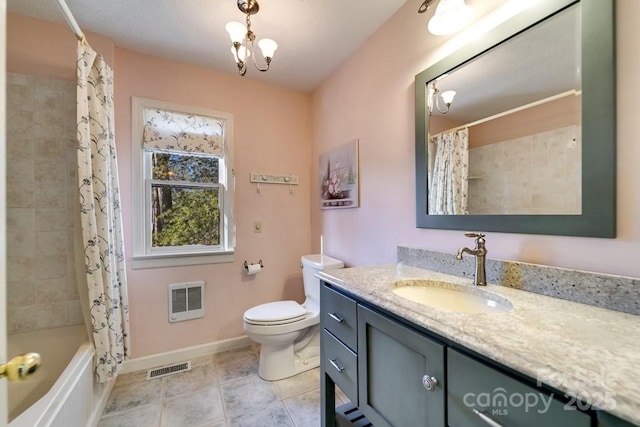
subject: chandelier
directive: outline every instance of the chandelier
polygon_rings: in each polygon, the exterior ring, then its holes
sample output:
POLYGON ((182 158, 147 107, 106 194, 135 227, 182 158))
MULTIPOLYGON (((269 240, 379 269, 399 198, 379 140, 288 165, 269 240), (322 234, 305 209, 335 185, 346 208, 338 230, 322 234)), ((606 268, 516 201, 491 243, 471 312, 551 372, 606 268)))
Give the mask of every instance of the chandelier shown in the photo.
POLYGON ((254 33, 251 29, 251 24, 250 17, 259 11, 259 3, 255 0, 237 0, 237 6, 246 16, 246 25, 236 21, 233 21, 226 24, 225 28, 229 35, 233 44, 231 48, 231 52, 237 64, 239 75, 244 76, 247 70, 248 59, 253 55, 253 63, 256 69, 263 72, 268 70, 275 51, 279 47, 274 40, 265 38, 258 41, 258 45, 266 63, 266 67, 260 67, 257 62, 255 53, 254 44, 256 37, 254 33))

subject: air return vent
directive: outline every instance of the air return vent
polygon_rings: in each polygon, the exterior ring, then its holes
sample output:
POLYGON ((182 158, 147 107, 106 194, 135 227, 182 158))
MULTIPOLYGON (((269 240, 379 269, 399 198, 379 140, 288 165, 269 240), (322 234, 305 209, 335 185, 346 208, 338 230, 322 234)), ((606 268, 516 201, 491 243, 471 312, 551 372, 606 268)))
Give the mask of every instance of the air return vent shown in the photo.
POLYGON ((175 322, 199 318, 204 316, 204 309, 203 305, 204 299, 204 282, 199 282, 181 283, 169 285, 168 296, 169 304, 168 311, 169 322, 175 322))
POLYGON ((173 374, 181 372, 188 371, 191 369, 191 362, 187 361, 166 366, 152 369, 148 370, 147 376, 147 380, 162 377, 173 374))

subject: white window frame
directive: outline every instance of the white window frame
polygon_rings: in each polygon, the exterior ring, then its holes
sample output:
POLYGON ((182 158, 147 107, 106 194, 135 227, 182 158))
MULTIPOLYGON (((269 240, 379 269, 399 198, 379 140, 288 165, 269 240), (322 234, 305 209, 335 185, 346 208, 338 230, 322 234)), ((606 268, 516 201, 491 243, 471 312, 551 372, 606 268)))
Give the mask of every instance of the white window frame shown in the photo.
POLYGON ((133 224, 133 268, 138 269, 233 262, 235 249, 235 221, 233 205, 235 186, 235 180, 233 166, 233 115, 229 113, 136 97, 132 97, 132 166, 133 224), (153 248, 151 244, 152 225, 151 220, 151 185, 165 182, 161 180, 152 180, 148 174, 151 169, 151 153, 144 150, 143 143, 144 120, 143 111, 150 108, 211 117, 224 123, 224 155, 219 158, 219 182, 207 184, 172 182, 172 185, 190 187, 219 188, 220 227, 220 246, 201 246, 197 245, 180 247, 153 248))

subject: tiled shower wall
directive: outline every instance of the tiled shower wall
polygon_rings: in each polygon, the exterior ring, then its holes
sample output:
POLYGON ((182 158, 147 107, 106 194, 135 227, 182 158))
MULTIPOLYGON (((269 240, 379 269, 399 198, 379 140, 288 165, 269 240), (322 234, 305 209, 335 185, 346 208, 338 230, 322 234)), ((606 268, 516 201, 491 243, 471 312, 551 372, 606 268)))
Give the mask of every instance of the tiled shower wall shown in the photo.
MULTIPOLYGON (((469 154, 469 194, 468 205, 470 214, 581 214, 581 127, 576 126, 567 127, 470 149, 469 154)), ((470 141, 473 136, 471 132, 470 141)))
POLYGON ((76 99, 75 82, 11 73, 7 73, 7 281, 8 334, 83 323, 75 277, 73 237, 73 209, 78 205, 77 196, 75 145, 76 99))

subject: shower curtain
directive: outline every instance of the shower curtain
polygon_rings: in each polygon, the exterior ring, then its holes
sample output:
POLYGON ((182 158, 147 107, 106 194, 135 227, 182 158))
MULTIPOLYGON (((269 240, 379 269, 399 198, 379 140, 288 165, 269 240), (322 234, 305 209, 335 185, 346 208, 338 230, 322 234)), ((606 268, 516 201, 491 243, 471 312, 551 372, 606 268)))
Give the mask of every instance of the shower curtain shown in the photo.
POLYGON ((122 223, 114 131, 113 86, 113 72, 107 63, 82 39, 78 43, 77 80, 77 96, 78 174, 80 205, 80 222, 82 234, 82 250, 87 284, 92 336, 96 351, 96 372, 99 382, 105 382, 114 378, 125 359, 129 357, 129 331, 128 304, 122 223))
POLYGON ((468 194, 468 127, 455 131, 447 132, 436 135, 432 138, 435 148, 435 157, 433 161, 433 168, 429 175, 428 213, 437 215, 460 214, 468 214, 467 198, 468 194))

